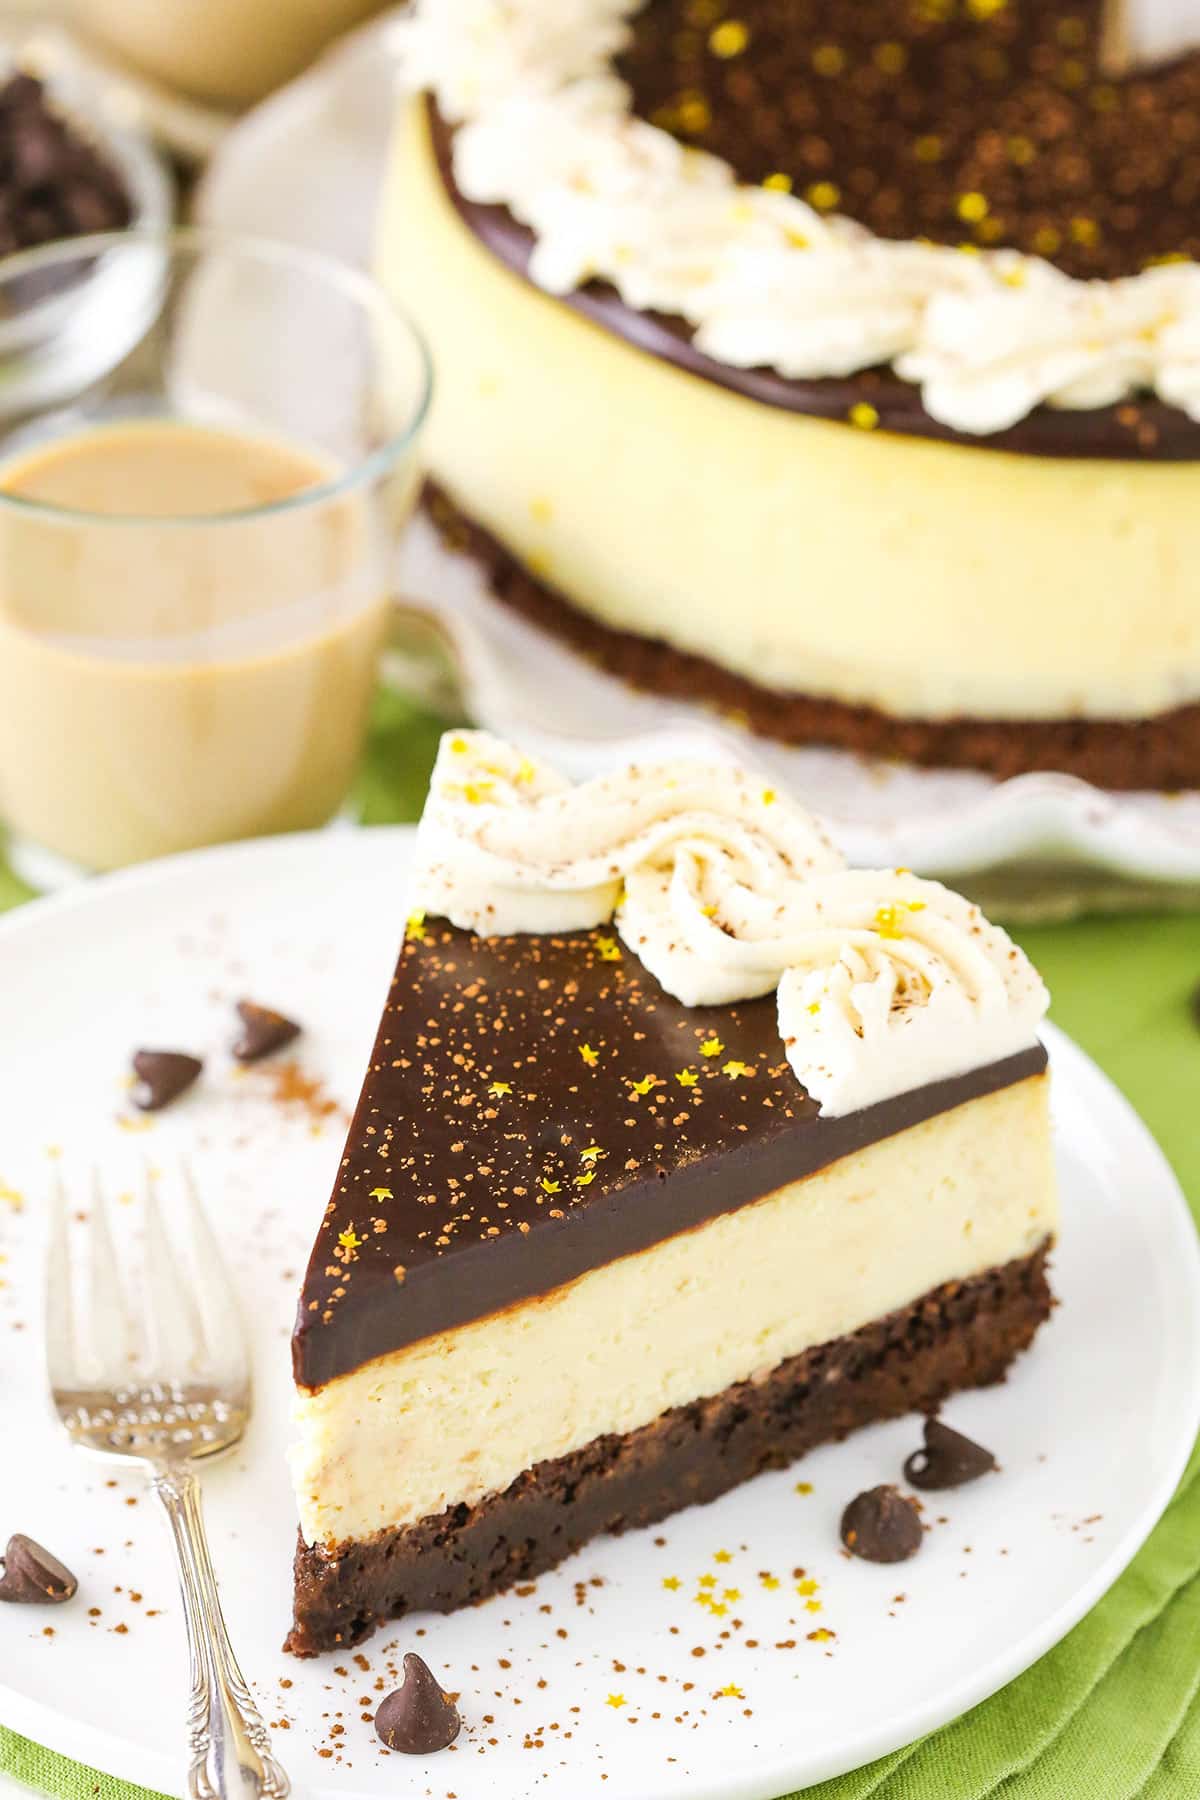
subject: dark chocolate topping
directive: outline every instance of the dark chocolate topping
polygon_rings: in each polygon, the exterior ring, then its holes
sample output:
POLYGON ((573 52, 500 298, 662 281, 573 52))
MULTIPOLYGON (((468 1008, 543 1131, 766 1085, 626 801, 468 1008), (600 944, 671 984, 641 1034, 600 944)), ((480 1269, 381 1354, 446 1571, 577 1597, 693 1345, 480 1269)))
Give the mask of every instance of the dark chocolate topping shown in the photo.
POLYGON ((60 1604, 72 1598, 77 1590, 77 1580, 70 1570, 40 1544, 23 1534, 14 1534, 7 1543, 0 1584, 0 1601, 30 1604, 60 1604))
POLYGON ((132 1057, 132 1066, 139 1083, 133 1094, 133 1102, 141 1111, 159 1111, 187 1090, 198 1079, 203 1067, 202 1060, 186 1053, 170 1051, 140 1049, 132 1057))
POLYGON ((389 1748, 409 1755, 429 1755, 447 1747, 459 1734, 461 1723, 455 1703, 441 1688, 434 1674, 420 1656, 410 1652, 403 1658, 404 1674, 402 1685, 386 1697, 377 1711, 375 1725, 378 1735, 389 1748))
POLYGON ((242 1022, 242 1031, 232 1047, 232 1053, 237 1060, 243 1063, 255 1062, 292 1042, 300 1034, 301 1026, 283 1014, 247 1000, 237 1002, 236 1010, 242 1022))
POLYGON ((785 1059, 773 995, 738 1006, 688 1009, 667 995, 610 931, 484 940, 430 920, 403 947, 336 1187, 314 1247, 300 1302, 292 1352, 297 1382, 314 1389, 384 1353, 506 1308, 736 1209, 925 1119, 1043 1071, 1047 1057, 1040 1046, 952 1080, 934 1083, 844 1117, 822 1118, 785 1059))
POLYGON ((987 1449, 946 1425, 937 1417, 929 1417, 924 1423, 924 1448, 911 1454, 903 1465, 905 1478, 911 1485, 923 1491, 935 1491, 960 1487, 996 1469, 995 1457, 987 1449))
POLYGON ((853 1555, 872 1562, 888 1564, 907 1560, 916 1554, 922 1544, 923 1530, 916 1504, 893 1487, 884 1485, 862 1493, 847 1505, 842 1517, 840 1531, 842 1542, 853 1555))
MULTIPOLYGON (((852 408, 866 403, 878 418, 878 430, 986 449, 1063 458, 1184 461, 1200 459, 1200 423, 1149 394, 1118 405, 1082 410, 1039 407, 1010 428, 983 437, 961 433, 932 417, 925 409, 919 388, 881 367, 850 376, 815 379, 788 378, 768 368, 740 368, 714 360, 695 348, 690 327, 680 318, 628 307, 609 284, 593 281, 563 297, 562 301, 598 326, 663 361, 743 397, 789 411, 840 422, 849 421, 852 408)), ((451 169, 452 134, 429 105, 433 142, 445 189, 471 233, 509 269, 527 280, 534 235, 503 207, 472 202, 457 192, 451 169)))
POLYGON ((748 183, 786 175, 793 190, 820 210, 846 213, 884 238, 1010 248, 1046 258, 1074 277, 1121 278, 1165 257, 1200 258, 1200 55, 1192 54, 1128 80, 1111 81, 1099 66, 1106 0, 764 0, 743 0, 727 10, 715 0, 651 0, 631 22, 631 43, 616 65, 633 90, 634 109, 686 143, 717 153, 748 183))

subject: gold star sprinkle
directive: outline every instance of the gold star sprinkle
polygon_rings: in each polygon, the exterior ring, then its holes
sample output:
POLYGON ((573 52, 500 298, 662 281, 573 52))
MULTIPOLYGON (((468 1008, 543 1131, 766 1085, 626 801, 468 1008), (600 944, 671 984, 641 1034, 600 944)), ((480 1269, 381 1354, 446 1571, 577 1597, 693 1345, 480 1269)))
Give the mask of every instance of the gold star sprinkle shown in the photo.
POLYGON ((830 1630, 824 1627, 820 1627, 807 1634, 808 1641, 820 1643, 824 1643, 832 1640, 835 1634, 830 1630))
POLYGON ((615 1709, 622 1709, 626 1704, 624 1693, 608 1694, 606 1704, 615 1709))
POLYGON ((369 1197, 376 1200, 385 1200, 393 1198, 393 1193, 391 1189, 385 1186, 377 1186, 370 1191, 369 1197))
POLYGON ((700 1047, 700 1054, 708 1059, 721 1054, 724 1048, 723 1044, 720 1039, 714 1036, 704 1041, 700 1047))
POLYGON ((819 1613, 822 1609, 822 1603, 818 1600, 814 1599, 810 1599, 805 1602, 806 1611, 810 1613, 819 1613))
POLYGON ((710 1605, 709 1610, 711 1615, 718 1618, 726 1616, 728 1609, 724 1603, 715 1601, 710 1605))
POLYGON ((902 901, 882 905, 877 909, 872 922, 873 929, 884 939, 899 939, 903 937, 903 922, 906 914, 914 914, 925 910, 925 903, 920 901, 902 901))
POLYGON ((769 191, 784 192, 791 192, 793 185, 792 177, 787 173, 780 171, 775 171, 764 177, 761 185, 769 191))
POLYGON ((798 1481, 795 1486, 795 1492, 800 1495, 804 1496, 811 1495, 814 1490, 812 1483, 805 1481, 798 1481))
POLYGON ((359 1237, 352 1224, 338 1235, 338 1242, 342 1249, 352 1256, 356 1253, 361 1244, 364 1240, 359 1237))
POLYGON ((598 1054, 596 1050, 586 1043, 579 1046, 579 1053, 586 1066, 595 1067, 598 1061, 598 1054))
POLYGON ((581 1150, 580 1155, 582 1161, 587 1164, 593 1164, 606 1154, 602 1148, 594 1143, 581 1150))
POLYGON ((761 799, 763 806, 769 806, 775 803, 777 798, 775 790, 767 788, 762 791, 761 799))
POLYGON ((467 741, 462 736, 451 739, 450 748, 453 753, 459 755, 466 754, 469 748, 467 741))
POLYGON ((960 195, 956 203, 956 211, 959 218, 965 222, 975 224, 983 220, 991 209, 986 196, 977 191, 969 191, 960 195))
POLYGON ((719 1549, 714 1555, 713 1561, 719 1564, 728 1564, 732 1559, 731 1553, 724 1549, 719 1549))
POLYGON ((818 1000, 808 1004, 806 1009, 808 1013, 815 1016, 821 1012, 821 1004, 818 1000))
POLYGON ((552 1180, 548 1178, 541 1178, 540 1185, 544 1192, 551 1195, 556 1194, 560 1191, 561 1184, 557 1181, 552 1180))
POLYGON ((595 1170, 591 1169, 586 1172, 580 1174, 575 1177, 575 1186, 586 1186, 593 1182, 595 1178, 595 1170))
POLYGON ((773 1591, 779 1588, 780 1584, 780 1580, 768 1572, 764 1572, 759 1575, 759 1580, 762 1586, 769 1591, 773 1591))
POLYGON ((742 1688, 736 1684, 732 1682, 717 1690, 714 1697, 730 1697, 740 1699, 745 1697, 742 1688))
POLYGON ((427 942, 427 935, 424 928, 426 915, 422 910, 416 910, 409 914, 406 923, 406 937, 417 942, 427 942))
POLYGON ((19 1191, 0 1180, 0 1201, 16 1212, 22 1211, 24 1207, 24 1197, 19 1191))
POLYGON ((489 1087, 489 1096, 498 1098, 506 1096, 510 1094, 512 1090, 510 1084, 504 1081, 498 1080, 492 1082, 489 1087))
POLYGON ((595 941, 598 952, 602 960, 613 962, 621 959, 621 950, 615 939, 609 936, 597 936, 595 941))
POLYGON ((514 777, 516 784, 529 785, 534 779, 536 771, 534 765, 528 758, 524 758, 520 763, 514 777))
POLYGON ((841 193, 836 183, 826 180, 811 183, 805 191, 805 198, 815 210, 823 212, 832 211, 840 203, 841 193))
POLYGON ((658 1083, 656 1076, 648 1075, 638 1080, 627 1079, 633 1093, 639 1096, 647 1096, 658 1083))
POLYGON ((676 1073, 675 1078, 679 1085, 685 1088, 695 1087, 699 1079, 698 1072, 689 1068, 676 1073))
POLYGON ((741 1597, 741 1591, 735 1587, 724 1589, 722 1595, 723 1600, 732 1604, 737 1602, 741 1597))
POLYGON ((662 1578, 662 1584, 663 1588, 673 1592, 678 1590, 682 1585, 678 1577, 671 1576, 662 1578))
POLYGON ((713 1588, 716 1584, 716 1577, 711 1574, 706 1574, 699 1577, 698 1584, 701 1588, 713 1588))
POLYGON ((817 1592, 819 1584, 814 1578, 806 1578, 798 1583, 796 1590, 801 1597, 814 1595, 817 1592))
POLYGON ((463 794, 469 805, 475 806, 485 803, 494 790, 495 784, 491 779, 464 783, 463 794))
POLYGON ((710 33, 708 41, 711 52, 720 59, 728 60, 736 57, 744 52, 748 44, 750 34, 747 26, 741 20, 731 19, 717 24, 710 33))
POLYGON ((732 1080, 753 1075, 754 1071, 751 1066, 740 1060, 732 1059, 723 1065, 722 1072, 732 1080))
POLYGON ((833 44, 822 44, 815 49, 812 56, 812 66, 818 74, 827 77, 834 77, 842 73, 846 62, 845 52, 838 46, 833 44))
POLYGON ((878 410, 867 402, 858 402, 849 409, 848 417, 851 424, 860 430, 871 430, 877 428, 880 422, 878 410))

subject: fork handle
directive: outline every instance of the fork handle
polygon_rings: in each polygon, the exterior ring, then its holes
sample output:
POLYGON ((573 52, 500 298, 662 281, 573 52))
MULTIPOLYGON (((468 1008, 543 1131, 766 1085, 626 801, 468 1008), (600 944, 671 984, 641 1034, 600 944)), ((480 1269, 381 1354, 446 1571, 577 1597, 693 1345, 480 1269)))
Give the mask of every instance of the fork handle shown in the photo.
POLYGON ((188 1466, 158 1467, 153 1478, 153 1489, 167 1513, 176 1547, 188 1640, 191 1688, 188 1719, 189 1759, 187 1790, 190 1800, 284 1800, 291 1790, 288 1778, 271 1753, 270 1737, 235 1659, 223 1615, 202 1516, 199 1481, 188 1466))

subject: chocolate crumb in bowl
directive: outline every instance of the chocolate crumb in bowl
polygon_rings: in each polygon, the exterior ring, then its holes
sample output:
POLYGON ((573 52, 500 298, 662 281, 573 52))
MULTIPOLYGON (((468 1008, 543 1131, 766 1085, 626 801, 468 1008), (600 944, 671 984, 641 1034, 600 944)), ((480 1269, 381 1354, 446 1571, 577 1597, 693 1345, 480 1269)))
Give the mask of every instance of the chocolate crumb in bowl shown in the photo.
POLYGON ((192 1086, 202 1071, 203 1061, 189 1054, 173 1051, 140 1049, 132 1057, 132 1066, 139 1083, 132 1095, 133 1104, 143 1111, 156 1111, 166 1106, 192 1086))
POLYGON ((29 1604, 60 1604, 72 1598, 78 1589, 77 1579, 70 1570, 42 1546, 27 1536, 18 1533, 10 1537, 6 1549, 0 1583, 0 1601, 29 1604))
POLYGON ((862 1559, 878 1563, 894 1563, 910 1559, 920 1548, 923 1532, 916 1504, 893 1487, 884 1485, 861 1493, 846 1507, 841 1520, 841 1539, 847 1549, 862 1559))
POLYGON ((903 1465, 905 1480, 922 1491, 934 1491, 959 1487, 996 1469, 995 1459, 990 1451, 949 1427, 934 1416, 924 1422, 924 1448, 911 1454, 903 1465))
POLYGON ((402 1685, 386 1697, 379 1707, 374 1720, 377 1733, 388 1748, 410 1755, 427 1755, 448 1747, 460 1733, 461 1721, 455 1702, 440 1686, 432 1671, 420 1656, 410 1652, 403 1659, 404 1672, 402 1685))
POLYGON ((283 1014, 248 1000, 237 1002, 236 1009, 243 1025, 242 1033, 234 1043, 232 1053, 237 1060, 243 1063, 255 1062, 292 1042, 300 1034, 301 1026, 283 1014))
POLYGON ((60 110, 41 81, 29 73, 16 73, 0 86, 0 256, 59 238, 127 227, 134 211, 121 174, 83 131, 60 110))

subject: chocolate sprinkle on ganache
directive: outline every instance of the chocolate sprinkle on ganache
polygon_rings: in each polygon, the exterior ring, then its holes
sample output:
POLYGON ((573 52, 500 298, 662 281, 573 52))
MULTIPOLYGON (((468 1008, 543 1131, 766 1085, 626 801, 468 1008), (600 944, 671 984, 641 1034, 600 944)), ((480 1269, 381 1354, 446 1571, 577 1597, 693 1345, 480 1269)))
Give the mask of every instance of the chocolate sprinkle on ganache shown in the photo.
POLYGON ((853 1555, 871 1562, 887 1564, 909 1560, 921 1546, 923 1530, 916 1504, 893 1487, 884 1485, 861 1493, 847 1505, 842 1517, 840 1533, 843 1544, 853 1555))
POLYGON ((1159 260, 1200 257, 1200 54, 1114 81, 1100 67, 1105 0, 841 0, 747 0, 728 8, 718 0, 651 0, 631 22, 631 42, 616 67, 633 91, 634 110, 687 144, 719 155, 747 182, 784 186, 820 211, 846 213, 879 236, 982 248, 1007 247, 1044 258, 1076 278, 1128 276, 1159 260))
POLYGON ((168 1105, 194 1084, 203 1069, 203 1060, 182 1052, 140 1049, 133 1055, 132 1066, 139 1083, 132 1095, 133 1104, 143 1111, 157 1111, 168 1105))
POLYGON ((260 1060, 294 1041, 300 1034, 301 1026, 283 1014, 248 1000, 237 1002, 236 1010, 242 1022, 243 1029, 232 1047, 232 1053, 239 1062, 250 1063, 260 1060))
POLYGON ((60 1604, 71 1599, 77 1591, 78 1583, 74 1574, 45 1548, 24 1534, 13 1534, 7 1544, 0 1583, 0 1601, 21 1604, 60 1604))
POLYGON ((912 1453, 905 1462, 903 1468, 905 1479, 913 1486, 923 1491, 935 1491, 960 1487, 996 1469, 995 1457, 987 1449, 946 1425, 939 1418, 931 1417, 924 1422, 924 1448, 912 1453))
POLYGON ((858 1112, 825 1119, 786 1061, 773 996, 730 1007, 687 1008, 666 994, 611 930, 487 940, 417 915, 409 924, 334 1192, 309 1263, 292 1346, 296 1381, 313 1389, 383 1354, 503 1309, 716 1218, 942 1112, 1042 1073, 1047 1059, 1040 1045, 965 1075, 912 1090, 858 1112))
POLYGON ((380 1738, 389 1749, 412 1755, 428 1755, 448 1747, 460 1733, 461 1721, 455 1702, 440 1686, 432 1671, 419 1655, 409 1652, 403 1658, 404 1677, 401 1686, 386 1697, 376 1712, 375 1727, 380 1738))

